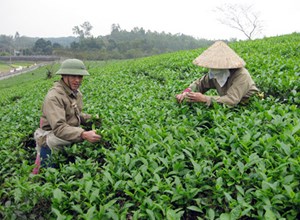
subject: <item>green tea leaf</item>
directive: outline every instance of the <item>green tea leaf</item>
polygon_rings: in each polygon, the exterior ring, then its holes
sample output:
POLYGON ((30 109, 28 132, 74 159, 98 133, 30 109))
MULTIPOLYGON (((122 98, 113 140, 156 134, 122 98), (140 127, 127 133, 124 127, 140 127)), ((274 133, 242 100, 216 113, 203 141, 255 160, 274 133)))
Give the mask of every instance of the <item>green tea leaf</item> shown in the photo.
POLYGON ((100 189, 99 191, 99 189, 95 189, 92 193, 89 200, 90 204, 92 204, 95 200, 96 202, 96 200, 99 196, 100 189))
POLYGON ((268 209, 266 209, 265 216, 264 214, 265 219, 270 220, 276 220, 277 219, 276 216, 272 210, 268 209))
POLYGON ((114 184, 114 182, 111 175, 108 171, 104 171, 103 174, 111 184, 114 184))
POLYGON ((52 208, 52 212, 54 212, 56 214, 57 218, 57 220, 65 220, 66 218, 66 216, 62 215, 58 209, 52 207, 51 210, 52 208))
POLYGON ((134 178, 135 179, 135 183, 138 185, 140 185, 142 183, 143 179, 143 178, 139 172, 134 178))
POLYGON ((295 193, 290 185, 283 185, 288 194, 288 196, 292 199, 295 197, 295 193))
POLYGON ((201 212, 203 212, 199 207, 195 206, 188 206, 187 209, 197 212, 203 213, 201 212))
POLYGON ((65 197, 63 192, 58 188, 57 187, 54 191, 53 189, 53 196, 57 203, 61 203, 63 198, 64 197, 65 197))
POLYGON ((87 195, 90 191, 93 184, 93 182, 91 179, 89 182, 88 180, 85 184, 85 192, 87 195))
POLYGON ((153 211, 149 209, 146 209, 146 211, 149 217, 149 219, 154 220, 156 219, 153 211))
POLYGON ((231 220, 231 215, 228 213, 222 213, 220 216, 220 220, 231 220))

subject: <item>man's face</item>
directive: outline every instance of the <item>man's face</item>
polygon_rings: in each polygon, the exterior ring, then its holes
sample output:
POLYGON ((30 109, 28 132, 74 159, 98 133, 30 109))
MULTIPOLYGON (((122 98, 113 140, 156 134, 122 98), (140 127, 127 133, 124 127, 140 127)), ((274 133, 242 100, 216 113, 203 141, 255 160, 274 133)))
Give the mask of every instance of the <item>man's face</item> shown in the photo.
POLYGON ((83 78, 83 76, 75 75, 64 75, 63 78, 64 82, 69 86, 71 90, 76 91, 78 90, 82 82, 83 78))

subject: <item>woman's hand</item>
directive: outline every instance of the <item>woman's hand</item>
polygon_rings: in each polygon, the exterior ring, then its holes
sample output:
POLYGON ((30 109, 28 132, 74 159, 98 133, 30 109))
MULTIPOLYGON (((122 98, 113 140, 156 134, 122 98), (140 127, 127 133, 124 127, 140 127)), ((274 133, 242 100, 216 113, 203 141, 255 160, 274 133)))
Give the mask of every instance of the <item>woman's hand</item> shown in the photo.
POLYGON ((181 103, 184 99, 186 96, 188 92, 183 92, 183 93, 176 95, 176 100, 177 98, 178 103, 181 103))
POLYGON ((207 100, 206 96, 199 92, 191 92, 186 94, 186 98, 188 102, 205 102, 206 104, 207 100))
POLYGON ((88 141, 92 143, 99 142, 101 138, 101 136, 95 133, 97 132, 94 130, 89 130, 91 131, 86 131, 82 132, 81 137, 83 139, 88 141))

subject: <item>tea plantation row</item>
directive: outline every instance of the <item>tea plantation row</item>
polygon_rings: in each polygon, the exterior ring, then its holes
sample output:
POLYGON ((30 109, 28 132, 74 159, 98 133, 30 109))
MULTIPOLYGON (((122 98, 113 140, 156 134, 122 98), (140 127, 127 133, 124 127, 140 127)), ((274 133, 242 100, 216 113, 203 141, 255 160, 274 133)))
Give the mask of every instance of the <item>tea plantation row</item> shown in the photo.
MULTIPOLYGON (((86 62, 92 76, 85 77, 81 90, 84 94, 84 111, 93 114, 99 114, 102 119, 102 126, 97 128, 104 140, 98 144, 90 144, 86 142, 75 144, 55 156, 55 161, 60 167, 56 169, 45 169, 35 176, 31 175, 35 157, 35 146, 31 136, 39 124, 40 110, 44 96, 58 76, 51 80, 39 79, 23 84, 15 77, 15 83, 0 90, 0 118, 1 122, 0 145, 0 218, 5 219, 296 219, 300 217, 300 109, 299 77, 300 73, 300 33, 251 41, 237 42, 229 45, 247 62, 247 67, 258 86, 265 94, 264 100, 254 97, 247 106, 239 106, 232 108, 217 104, 209 108, 201 104, 176 103, 175 96, 207 70, 193 65, 191 61, 205 49, 178 52, 134 60, 102 62, 86 62)), ((45 68, 20 77, 45 74, 45 68)))

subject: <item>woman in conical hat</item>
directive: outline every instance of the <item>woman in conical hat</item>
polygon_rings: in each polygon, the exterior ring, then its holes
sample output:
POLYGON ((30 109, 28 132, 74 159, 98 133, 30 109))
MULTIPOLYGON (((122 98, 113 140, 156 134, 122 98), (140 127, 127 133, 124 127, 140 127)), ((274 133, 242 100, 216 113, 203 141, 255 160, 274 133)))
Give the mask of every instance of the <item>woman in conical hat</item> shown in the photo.
POLYGON ((180 103, 185 99, 189 102, 201 102, 206 103, 209 107, 213 102, 222 103, 230 106, 234 106, 242 102, 246 102, 250 97, 259 91, 246 68, 245 67, 245 61, 238 55, 225 43, 221 41, 217 41, 193 61, 194 64, 200 66, 208 68, 210 72, 194 82, 180 94, 176 95, 176 100, 180 103), (211 89, 216 89, 218 96, 210 96, 203 94, 211 89))

